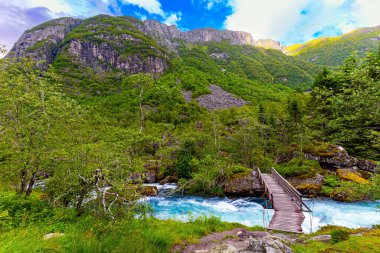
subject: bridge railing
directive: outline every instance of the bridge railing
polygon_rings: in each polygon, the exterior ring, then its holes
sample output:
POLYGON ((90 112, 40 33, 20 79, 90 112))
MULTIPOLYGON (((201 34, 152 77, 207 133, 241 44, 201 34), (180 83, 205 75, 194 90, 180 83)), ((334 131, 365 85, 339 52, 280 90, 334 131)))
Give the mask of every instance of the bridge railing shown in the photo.
POLYGON ((281 187, 292 197, 293 201, 297 204, 301 211, 312 212, 308 206, 306 205, 302 199, 302 194, 297 190, 284 178, 273 168, 271 168, 271 172, 272 176, 281 187))
MULTIPOLYGON (((259 168, 257 168, 258 178, 260 181, 260 182, 264 188, 264 193, 268 195, 269 201, 270 202, 273 204, 273 196, 268 187, 265 181, 261 171, 259 168)), ((265 207, 266 208, 267 204, 265 207)))

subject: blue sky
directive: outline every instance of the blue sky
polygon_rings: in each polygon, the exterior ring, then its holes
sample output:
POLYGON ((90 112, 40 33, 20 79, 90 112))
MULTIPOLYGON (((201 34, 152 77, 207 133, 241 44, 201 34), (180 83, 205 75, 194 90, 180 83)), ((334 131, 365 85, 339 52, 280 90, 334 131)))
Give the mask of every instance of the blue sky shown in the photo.
POLYGON ((304 42, 314 38, 339 35, 360 27, 380 25, 380 0, 11 0, 0 0, 0 43, 6 45, 8 50, 25 30, 45 21, 64 16, 70 16, 84 18, 99 14, 120 15, 130 15, 143 19, 155 19, 170 25, 176 25, 182 31, 205 27, 213 27, 217 29, 226 29, 250 32, 254 39, 267 38, 279 41, 285 45, 304 42))

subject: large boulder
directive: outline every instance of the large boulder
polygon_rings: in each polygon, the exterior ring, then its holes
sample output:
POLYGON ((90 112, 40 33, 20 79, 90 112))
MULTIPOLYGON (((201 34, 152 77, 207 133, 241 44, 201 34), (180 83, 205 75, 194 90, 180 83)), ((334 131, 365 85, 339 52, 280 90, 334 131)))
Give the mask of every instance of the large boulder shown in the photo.
POLYGON ((226 182, 224 186, 224 193, 229 196, 256 196, 263 192, 263 187, 260 182, 257 176, 256 171, 252 172, 244 172, 235 174, 228 178, 227 178, 226 182))
POLYGON ((343 147, 335 145, 329 144, 325 149, 313 150, 305 151, 305 159, 315 160, 319 162, 322 168, 325 168, 330 170, 345 169, 358 169, 362 170, 376 173, 380 172, 379 166, 374 162, 369 160, 363 159, 358 159, 349 155, 347 151, 343 147))
POLYGON ((141 195, 146 196, 157 196, 158 194, 158 188, 155 186, 143 186, 141 190, 141 195))
POLYGON ((159 182, 160 185, 168 184, 177 183, 178 181, 178 177, 176 176, 166 176, 168 177, 164 177, 166 178, 160 181, 159 182))
POLYGON ((338 169, 336 173, 339 178, 344 180, 351 181, 362 184, 368 184, 369 182, 368 180, 362 177, 360 173, 356 170, 352 169, 338 169))
POLYGON ((159 161, 155 160, 149 160, 151 161, 147 161, 144 166, 145 170, 144 175, 144 182, 147 183, 153 183, 157 182, 157 177, 159 169, 159 161))
POLYGON ((318 173, 315 177, 306 179, 300 178, 294 178, 290 180, 290 183, 300 192, 305 195, 313 196, 317 196, 320 192, 322 187, 324 178, 325 177, 318 173))

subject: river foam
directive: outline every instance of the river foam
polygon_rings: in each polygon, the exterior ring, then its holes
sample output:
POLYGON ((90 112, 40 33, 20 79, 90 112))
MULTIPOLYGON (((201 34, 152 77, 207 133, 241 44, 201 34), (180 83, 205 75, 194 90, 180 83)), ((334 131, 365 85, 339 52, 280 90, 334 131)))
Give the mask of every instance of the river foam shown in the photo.
MULTIPOLYGON (((175 219, 185 221, 195 217, 204 216, 217 216, 222 220, 228 222, 236 222, 248 226, 262 226, 266 227, 273 215, 274 210, 267 210, 263 208, 265 200, 254 198, 237 198, 233 199, 216 197, 208 198, 187 195, 181 196, 170 196, 162 195, 157 197, 151 197, 145 201, 150 203, 154 211, 154 216, 160 219, 175 219)), ((370 227, 376 224, 380 224, 380 209, 376 206, 380 205, 380 202, 366 202, 344 203, 338 202, 328 199, 314 199, 305 201, 313 211, 312 215, 305 213, 305 219, 302 226, 305 233, 318 230, 321 227, 327 225, 337 225, 351 228, 370 227)), ((166 192, 176 186, 169 185, 159 187, 166 192)))

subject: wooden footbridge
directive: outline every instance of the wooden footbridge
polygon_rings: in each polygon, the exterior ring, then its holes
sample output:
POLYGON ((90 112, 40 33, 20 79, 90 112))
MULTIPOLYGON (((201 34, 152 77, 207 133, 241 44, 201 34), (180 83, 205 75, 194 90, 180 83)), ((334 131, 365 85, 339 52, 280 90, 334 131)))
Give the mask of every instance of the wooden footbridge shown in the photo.
POLYGON ((265 174, 260 171, 260 169, 257 169, 257 175, 264 189, 264 193, 263 198, 265 195, 268 197, 269 201, 265 208, 273 208, 275 212, 269 224, 268 229, 284 231, 296 233, 302 233, 302 228, 301 226, 305 218, 303 212, 311 212, 310 208, 303 202, 301 194, 285 179, 272 167, 270 174, 265 174))

